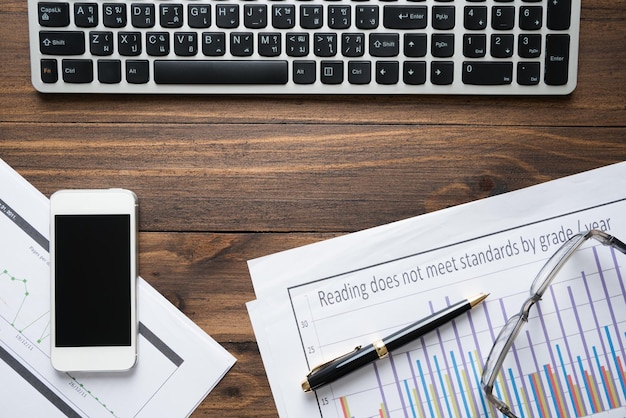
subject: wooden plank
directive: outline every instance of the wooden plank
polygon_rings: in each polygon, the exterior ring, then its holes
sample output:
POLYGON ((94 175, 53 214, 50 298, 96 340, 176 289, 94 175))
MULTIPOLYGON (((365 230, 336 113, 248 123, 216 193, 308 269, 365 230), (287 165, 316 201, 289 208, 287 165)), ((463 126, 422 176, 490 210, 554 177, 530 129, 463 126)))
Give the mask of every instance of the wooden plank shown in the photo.
POLYGON ((249 301, 255 299, 254 293, 246 262, 251 259, 330 238, 338 234, 289 233, 281 234, 184 233, 174 232, 157 233, 153 232, 139 232, 139 274, 169 300, 208 333, 221 342, 246 342, 255 341, 245 305, 249 301))
POLYGON ((47 195, 60 188, 126 187, 136 191, 141 201, 140 228, 152 231, 298 231, 329 232, 358 230, 520 188, 626 159, 626 128, 585 128, 358 125, 303 125, 121 124, 4 124, 0 131, 0 156, 47 195))
POLYGON ((223 344, 225 348, 235 356, 238 361, 225 377, 197 408, 191 416, 193 418, 212 418, 219 417, 223 418, 234 417, 242 418, 247 417, 278 417, 277 412, 256 343, 228 343, 223 344))

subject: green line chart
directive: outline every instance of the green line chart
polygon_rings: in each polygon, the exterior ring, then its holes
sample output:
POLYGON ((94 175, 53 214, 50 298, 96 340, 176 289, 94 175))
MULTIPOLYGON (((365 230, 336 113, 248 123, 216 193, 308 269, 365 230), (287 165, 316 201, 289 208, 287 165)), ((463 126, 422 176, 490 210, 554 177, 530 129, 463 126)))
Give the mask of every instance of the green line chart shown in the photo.
POLYGON ((6 321, 15 329, 22 334, 27 330, 31 329, 36 332, 34 340, 39 345, 50 336, 50 325, 49 310, 40 314, 33 318, 28 318, 25 312, 30 299, 31 294, 28 289, 28 280, 24 278, 19 278, 14 276, 6 269, 0 268, 0 306, 0 315, 4 316, 6 321), (19 301, 17 305, 12 306, 2 295, 12 295, 15 300, 19 301))

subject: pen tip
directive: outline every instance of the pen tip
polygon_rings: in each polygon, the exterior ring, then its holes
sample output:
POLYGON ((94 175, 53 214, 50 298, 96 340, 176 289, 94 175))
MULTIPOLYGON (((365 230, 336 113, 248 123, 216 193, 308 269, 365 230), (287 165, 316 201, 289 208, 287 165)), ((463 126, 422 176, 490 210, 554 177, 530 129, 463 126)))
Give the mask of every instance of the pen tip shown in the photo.
POLYGON ((308 380, 304 380, 302 383, 302 388, 304 392, 310 392, 311 390, 310 384, 309 384, 308 380))
POLYGON ((467 300, 470 302, 472 308, 479 304, 489 296, 489 294, 480 293, 480 294, 473 297, 467 300))

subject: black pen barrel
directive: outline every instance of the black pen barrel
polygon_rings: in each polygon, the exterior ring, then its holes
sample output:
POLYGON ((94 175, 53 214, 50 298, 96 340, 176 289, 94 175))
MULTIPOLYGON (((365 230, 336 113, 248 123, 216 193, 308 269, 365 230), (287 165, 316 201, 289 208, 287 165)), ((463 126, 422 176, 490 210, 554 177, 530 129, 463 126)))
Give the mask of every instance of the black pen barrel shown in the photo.
POLYGON ((414 341, 421 336, 441 326, 465 312, 470 310, 472 306, 470 302, 466 300, 449 306, 437 312, 390 335, 382 340, 388 351, 392 351, 410 342, 414 341))
POLYGON ((332 382, 378 359, 378 355, 375 346, 370 344, 336 359, 326 364, 318 370, 314 370, 307 376, 307 380, 310 390, 314 390, 324 385, 332 382))

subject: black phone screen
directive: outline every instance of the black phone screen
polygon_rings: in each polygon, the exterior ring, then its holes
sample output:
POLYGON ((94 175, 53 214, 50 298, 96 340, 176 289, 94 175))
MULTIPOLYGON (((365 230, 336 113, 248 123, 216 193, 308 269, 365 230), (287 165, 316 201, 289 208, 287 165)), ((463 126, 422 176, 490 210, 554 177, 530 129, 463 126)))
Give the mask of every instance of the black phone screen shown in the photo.
POLYGON ((130 214, 114 214, 112 215, 55 215, 55 225, 55 321, 56 332, 55 345, 61 347, 131 346, 131 288, 133 284, 131 277, 131 235, 130 214))

